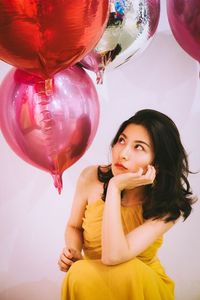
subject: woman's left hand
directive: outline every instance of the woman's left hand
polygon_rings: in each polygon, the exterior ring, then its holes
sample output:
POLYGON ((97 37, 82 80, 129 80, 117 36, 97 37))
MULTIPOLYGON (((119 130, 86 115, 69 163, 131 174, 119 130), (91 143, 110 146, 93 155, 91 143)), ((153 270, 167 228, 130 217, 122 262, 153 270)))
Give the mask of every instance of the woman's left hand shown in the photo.
POLYGON ((74 264, 72 263, 76 262, 77 260, 81 260, 82 258, 81 252, 77 250, 65 247, 62 251, 59 258, 58 263, 58 265, 61 271, 66 272, 70 269, 69 268, 74 264))
POLYGON ((144 174, 143 172, 145 171, 141 168, 137 171, 139 172, 132 173, 134 172, 128 172, 121 174, 115 176, 110 179, 109 185, 114 185, 120 191, 127 189, 133 189, 140 186, 152 184, 154 182, 156 175, 156 171, 154 167, 154 166, 149 165, 147 168, 147 170, 144 174))

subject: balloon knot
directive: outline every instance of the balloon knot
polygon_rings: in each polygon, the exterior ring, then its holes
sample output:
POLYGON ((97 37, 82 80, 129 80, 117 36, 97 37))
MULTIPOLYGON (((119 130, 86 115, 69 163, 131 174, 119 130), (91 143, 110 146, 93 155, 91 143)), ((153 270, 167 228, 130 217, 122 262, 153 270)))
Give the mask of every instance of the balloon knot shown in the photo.
POLYGON ((52 174, 53 179, 54 181, 54 185, 57 189, 59 194, 61 194, 62 186, 63 186, 62 181, 62 175, 60 174, 52 174))
POLYGON ((53 79, 51 78, 49 78, 45 80, 45 92, 46 96, 51 96, 53 93, 53 79))
POLYGON ((97 84, 103 84, 103 77, 105 68, 101 68, 103 69, 99 69, 96 73, 96 80, 97 84))

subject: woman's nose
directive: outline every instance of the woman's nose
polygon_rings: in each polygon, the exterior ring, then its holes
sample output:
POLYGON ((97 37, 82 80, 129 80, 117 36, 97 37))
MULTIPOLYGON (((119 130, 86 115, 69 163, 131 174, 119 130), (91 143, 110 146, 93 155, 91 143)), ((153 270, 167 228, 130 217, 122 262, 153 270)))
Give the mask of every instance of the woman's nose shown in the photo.
POLYGON ((120 158, 123 159, 127 160, 129 157, 130 151, 129 147, 125 147, 121 150, 120 154, 120 158))

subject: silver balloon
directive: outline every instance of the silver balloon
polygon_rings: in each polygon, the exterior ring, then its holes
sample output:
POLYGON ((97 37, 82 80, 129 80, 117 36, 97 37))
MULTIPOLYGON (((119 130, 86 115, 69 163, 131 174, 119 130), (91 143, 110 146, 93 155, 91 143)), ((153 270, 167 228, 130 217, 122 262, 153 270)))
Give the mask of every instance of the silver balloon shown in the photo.
POLYGON ((102 37, 96 47, 80 61, 80 65, 85 68, 96 73, 96 77, 97 83, 103 83, 103 74, 105 69, 107 70, 119 67, 121 65, 127 62, 133 57, 140 53, 147 47, 153 36, 157 28, 160 15, 160 0, 110 0, 110 13, 106 29, 102 37))
POLYGON ((99 69, 107 67, 105 69, 115 68, 128 61, 147 46, 155 32, 159 21, 160 11, 160 0, 110 0, 110 13, 107 26, 101 39, 95 48, 95 52, 101 56, 101 65, 98 65, 99 69))

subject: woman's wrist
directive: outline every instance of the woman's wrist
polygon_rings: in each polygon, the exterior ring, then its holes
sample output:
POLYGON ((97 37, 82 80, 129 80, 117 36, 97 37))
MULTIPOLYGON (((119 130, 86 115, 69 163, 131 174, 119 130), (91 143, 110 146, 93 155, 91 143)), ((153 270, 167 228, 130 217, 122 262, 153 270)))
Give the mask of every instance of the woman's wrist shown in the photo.
POLYGON ((115 177, 112 177, 109 182, 108 189, 108 191, 111 191, 113 193, 121 194, 121 192, 123 189, 123 188, 115 177))
POLYGON ((82 255, 80 250, 76 248, 72 247, 74 248, 71 247, 68 247, 68 250, 71 254, 72 255, 72 259, 76 260, 74 261, 81 259, 82 259, 82 255))

